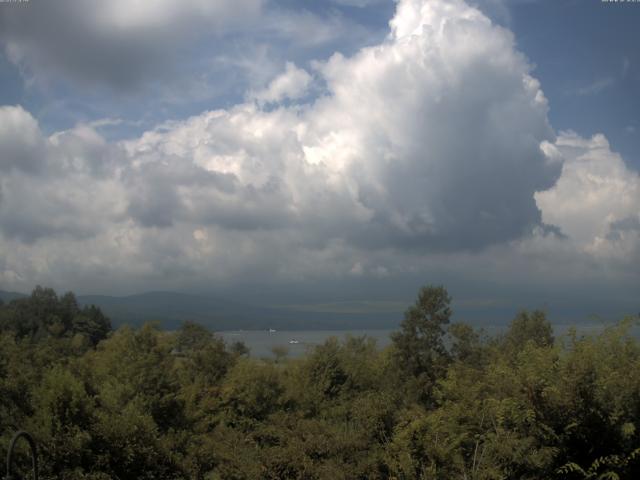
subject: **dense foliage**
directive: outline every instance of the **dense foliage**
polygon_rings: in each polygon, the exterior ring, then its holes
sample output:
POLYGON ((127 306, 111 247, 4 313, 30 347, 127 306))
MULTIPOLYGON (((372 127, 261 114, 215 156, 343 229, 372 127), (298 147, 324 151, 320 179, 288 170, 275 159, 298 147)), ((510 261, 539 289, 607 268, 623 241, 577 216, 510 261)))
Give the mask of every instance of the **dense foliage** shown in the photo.
POLYGON ((177 332, 163 332, 153 325, 111 331, 109 322, 97 308, 79 308, 72 293, 58 298, 52 290, 37 288, 30 297, 0 306, 0 448, 5 449, 11 436, 20 427, 33 433, 41 451, 41 474, 44 479, 451 479, 640 478, 640 344, 628 333, 634 321, 631 317, 595 336, 579 336, 575 332, 556 340, 543 312, 520 312, 504 335, 489 338, 465 324, 450 324, 450 298, 443 287, 425 287, 407 313, 391 347, 380 351, 370 338, 330 339, 299 359, 288 359, 286 349, 274 349, 274 359, 250 359, 242 345, 230 346, 201 326, 188 322, 177 332))

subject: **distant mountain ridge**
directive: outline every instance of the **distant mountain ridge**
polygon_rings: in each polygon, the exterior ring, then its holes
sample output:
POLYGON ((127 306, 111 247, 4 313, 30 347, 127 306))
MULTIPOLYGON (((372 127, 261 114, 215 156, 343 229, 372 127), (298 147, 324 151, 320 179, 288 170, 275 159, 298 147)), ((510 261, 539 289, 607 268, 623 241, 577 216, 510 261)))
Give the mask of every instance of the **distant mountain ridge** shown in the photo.
MULTIPOLYGON (((165 291, 153 291, 139 294, 124 296, 94 295, 77 295, 80 306, 95 304, 110 318, 114 327, 122 325, 140 326, 146 322, 156 321, 165 329, 172 330, 177 328, 186 320, 197 322, 214 331, 231 330, 266 330, 272 328, 280 330, 331 330, 392 329, 397 328, 403 318, 403 313, 411 303, 376 301, 359 301, 324 303, 282 304, 271 306, 253 305, 218 297, 165 291)), ((593 302, 586 301, 576 306, 558 302, 545 309, 549 311, 549 319, 555 324, 611 323, 622 318, 630 312, 637 311, 637 305, 622 305, 607 309, 593 302)), ((520 308, 500 304, 481 307, 453 303, 454 321, 465 321, 476 326, 507 325, 520 308)), ((0 300, 6 303, 15 299, 28 296, 27 294, 0 290, 0 300)))
POLYGON ((0 290, 0 300, 4 302, 9 302, 15 299, 22 298, 28 296, 25 294, 16 292, 12 292, 0 290))
POLYGON ((116 325, 123 324, 139 325, 149 321, 159 321, 164 328, 172 329, 177 327, 184 321, 188 320, 197 322, 214 329, 224 330, 239 328, 259 328, 263 326, 259 320, 262 316, 260 309, 238 304, 217 298, 171 292, 156 291, 122 297, 101 295, 86 295, 78 296, 78 300, 82 305, 93 304, 101 308, 112 320, 116 325))
MULTIPOLYGON (((77 295, 80 305, 97 305, 110 319, 115 327, 126 324, 138 326, 151 321, 158 321, 164 329, 176 329, 186 320, 197 322, 213 330, 291 329, 300 330, 333 329, 391 328, 397 326, 400 316, 396 313, 385 311, 377 313, 302 311, 285 307, 268 307, 243 304, 212 296, 204 296, 172 292, 155 291, 125 296, 91 295, 77 295)), ((15 292, 0 291, 0 299, 6 302, 28 295, 15 292)))

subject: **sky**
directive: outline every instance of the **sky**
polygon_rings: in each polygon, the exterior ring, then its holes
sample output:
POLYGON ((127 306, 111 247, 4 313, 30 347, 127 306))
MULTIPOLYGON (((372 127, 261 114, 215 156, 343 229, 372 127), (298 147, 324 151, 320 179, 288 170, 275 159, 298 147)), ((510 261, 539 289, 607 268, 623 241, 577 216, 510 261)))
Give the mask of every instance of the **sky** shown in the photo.
POLYGON ((407 305, 422 284, 445 284, 454 298, 454 310, 473 318, 525 308, 546 308, 558 321, 597 315, 608 318, 640 310, 640 51, 637 47, 640 3, 593 0, 326 0, 182 0, 64 0, 32 1, 0 4, 0 290, 28 291, 39 283, 64 291, 123 295, 155 290, 214 294, 261 304, 328 306, 359 299, 371 306, 407 305))

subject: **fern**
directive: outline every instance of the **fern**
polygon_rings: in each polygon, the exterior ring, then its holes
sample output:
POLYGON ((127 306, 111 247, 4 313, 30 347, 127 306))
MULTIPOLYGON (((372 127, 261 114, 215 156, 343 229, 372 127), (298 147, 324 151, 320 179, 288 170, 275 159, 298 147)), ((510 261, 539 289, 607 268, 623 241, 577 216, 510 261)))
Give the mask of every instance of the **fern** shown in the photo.
POLYGON ((624 457, 617 455, 613 455, 603 456, 595 459, 586 471, 581 466, 574 462, 569 462, 559 468, 556 473, 564 475, 575 473, 580 474, 582 479, 587 480, 591 479, 600 480, 620 480, 620 475, 630 463, 640 457, 640 448, 637 448, 624 457), (603 468, 608 468, 606 471, 599 473, 603 468))

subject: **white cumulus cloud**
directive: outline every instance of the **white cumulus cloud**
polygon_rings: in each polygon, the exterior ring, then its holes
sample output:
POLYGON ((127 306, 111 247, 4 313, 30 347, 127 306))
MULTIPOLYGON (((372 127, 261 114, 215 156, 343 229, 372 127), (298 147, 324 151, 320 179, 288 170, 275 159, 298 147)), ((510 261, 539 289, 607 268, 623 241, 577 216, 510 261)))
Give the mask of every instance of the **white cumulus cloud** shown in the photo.
POLYGON ((298 99, 306 94, 312 81, 311 75, 303 69, 297 68, 292 62, 286 62, 286 71, 273 79, 266 88, 260 91, 250 94, 250 98, 254 98, 261 104, 275 103, 287 99, 293 100, 298 99))
POLYGON ((629 248, 634 249, 640 245, 640 175, 628 167, 619 154, 612 152, 609 143, 604 135, 598 134, 590 138, 584 138, 572 132, 565 132, 558 137, 555 145, 564 162, 561 175, 556 184, 550 189, 536 194, 535 198, 542 211, 543 219, 546 223, 556 225, 573 241, 581 248, 596 254, 608 254, 629 255, 629 248), (618 248, 624 243, 626 248, 618 248))

